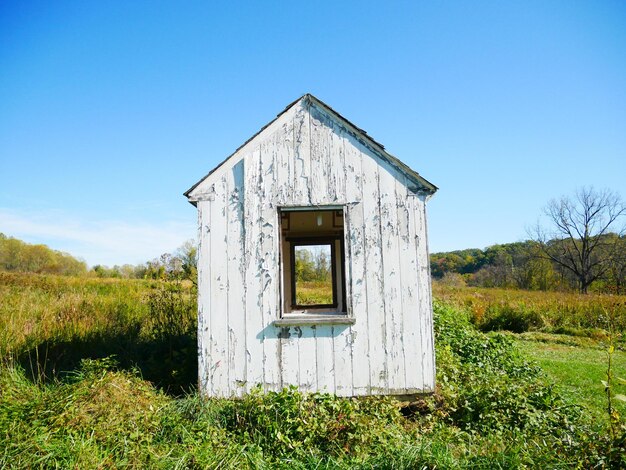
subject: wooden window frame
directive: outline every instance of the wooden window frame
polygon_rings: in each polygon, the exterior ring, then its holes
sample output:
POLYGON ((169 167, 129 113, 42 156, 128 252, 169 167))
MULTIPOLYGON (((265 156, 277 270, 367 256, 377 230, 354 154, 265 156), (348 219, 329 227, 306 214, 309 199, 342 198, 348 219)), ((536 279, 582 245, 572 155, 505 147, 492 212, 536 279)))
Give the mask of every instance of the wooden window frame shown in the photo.
POLYGON ((333 228, 344 228, 344 221, 343 223, 344 218, 344 214, 343 210, 333 210, 333 220, 332 224, 333 228), (341 219, 340 221, 338 220, 341 219))
POLYGON ((310 325, 334 325, 343 326, 356 324, 356 320, 348 310, 349 301, 348 296, 348 275, 346 271, 346 228, 344 223, 346 216, 346 205, 284 206, 278 207, 278 221, 281 246, 279 257, 280 261, 281 285, 278 301, 280 308, 279 317, 271 323, 277 327, 284 327, 310 325), (333 291, 334 305, 322 306, 314 306, 308 305, 298 306, 293 298, 295 291, 295 249, 291 240, 304 240, 313 245, 332 239, 331 256, 334 249, 334 259, 331 258, 333 282, 333 291), (315 212, 317 211, 333 211, 332 226, 334 230, 342 228, 333 234, 328 232, 318 234, 310 233, 288 233, 291 226, 291 214, 301 212, 315 212), (291 290, 288 298, 284 296, 287 285, 291 290), (289 260, 290 268, 285 272, 285 260, 289 260), (338 300, 341 291, 341 306, 338 300), (338 218, 337 211, 342 212, 338 218), (337 272, 339 267, 341 275, 337 272))

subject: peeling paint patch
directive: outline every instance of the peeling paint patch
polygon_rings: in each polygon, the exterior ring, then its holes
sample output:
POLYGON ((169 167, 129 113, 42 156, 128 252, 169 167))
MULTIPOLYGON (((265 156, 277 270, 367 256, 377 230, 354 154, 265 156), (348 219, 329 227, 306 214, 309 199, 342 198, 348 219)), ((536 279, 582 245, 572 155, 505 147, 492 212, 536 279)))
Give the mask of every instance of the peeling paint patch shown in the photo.
POLYGON ((278 338, 283 339, 288 339, 291 337, 290 328, 291 327, 281 327, 279 330, 278 334, 278 338))

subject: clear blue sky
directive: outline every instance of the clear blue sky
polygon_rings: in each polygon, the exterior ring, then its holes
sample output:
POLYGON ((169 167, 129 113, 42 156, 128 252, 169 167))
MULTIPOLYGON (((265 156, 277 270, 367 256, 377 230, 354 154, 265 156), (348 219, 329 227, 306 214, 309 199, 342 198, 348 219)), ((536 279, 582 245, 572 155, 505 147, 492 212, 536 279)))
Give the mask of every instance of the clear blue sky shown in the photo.
POLYGON ((26 1, 0 3, 0 232, 82 256, 90 265, 136 263, 151 259, 195 236, 196 213, 181 194, 292 101, 306 92, 316 95, 385 145, 387 149, 441 188, 429 204, 430 251, 445 251, 522 240, 547 201, 585 185, 611 188, 626 196, 626 1, 416 2, 105 2, 101 1, 43 2, 26 1))

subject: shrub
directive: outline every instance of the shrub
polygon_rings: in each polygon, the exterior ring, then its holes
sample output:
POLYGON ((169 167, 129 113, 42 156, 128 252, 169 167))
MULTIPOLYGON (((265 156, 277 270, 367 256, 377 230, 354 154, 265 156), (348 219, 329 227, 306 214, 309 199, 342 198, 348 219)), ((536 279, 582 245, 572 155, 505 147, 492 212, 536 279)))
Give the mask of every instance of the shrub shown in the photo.
POLYGON ((435 327, 438 349, 438 381, 441 393, 444 397, 444 405, 440 411, 449 422, 469 431, 492 432, 515 431, 527 431, 535 434, 571 437, 572 424, 578 420, 580 413, 578 408, 566 402, 555 389, 542 379, 540 368, 524 359, 514 347, 510 338, 500 334, 488 336, 478 331, 471 325, 468 315, 453 308, 436 303, 434 308, 435 314, 435 327))
POLYGON ((493 304, 488 306, 483 318, 478 324, 479 328, 483 331, 499 331, 504 330, 516 333, 522 333, 531 330, 537 330, 544 326, 544 322, 542 316, 537 312, 533 310, 527 309, 522 306, 515 307, 510 305, 495 305, 493 304))
POLYGON ((390 398, 374 397, 347 399, 319 393, 307 394, 291 387, 278 392, 270 392, 263 394, 260 388, 238 401, 226 401, 218 419, 230 435, 242 443, 251 442, 259 446, 262 450, 278 457, 285 457, 303 453, 319 455, 340 456, 347 453, 357 456, 373 451, 384 452, 403 441, 402 418, 396 402, 390 398))

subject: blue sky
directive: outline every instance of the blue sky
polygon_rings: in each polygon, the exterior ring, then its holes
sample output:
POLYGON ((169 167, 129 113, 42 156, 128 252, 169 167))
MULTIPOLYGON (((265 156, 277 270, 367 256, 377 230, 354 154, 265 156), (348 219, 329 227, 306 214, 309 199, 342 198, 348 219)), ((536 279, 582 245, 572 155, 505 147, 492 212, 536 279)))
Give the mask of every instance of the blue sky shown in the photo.
POLYGON ((82 256, 90 265, 136 263, 151 259, 195 236, 196 213, 181 194, 285 107, 307 91, 317 96, 385 145, 388 150, 441 188, 429 204, 430 251, 445 251, 522 240, 548 200, 585 185, 611 188, 626 197, 626 1, 404 2, 42 2, 26 1, 0 3, 0 232, 82 256))

